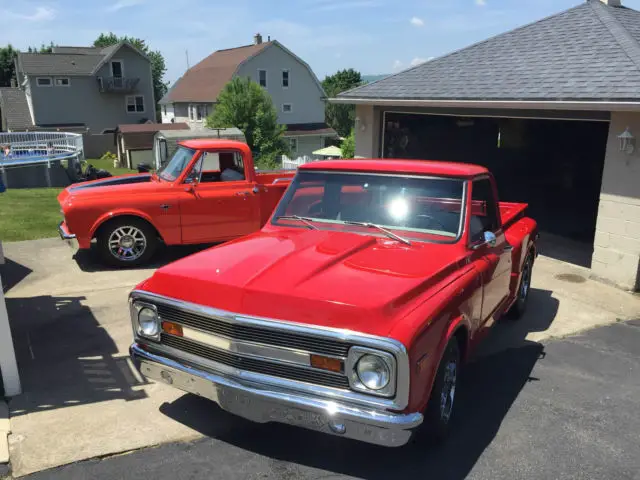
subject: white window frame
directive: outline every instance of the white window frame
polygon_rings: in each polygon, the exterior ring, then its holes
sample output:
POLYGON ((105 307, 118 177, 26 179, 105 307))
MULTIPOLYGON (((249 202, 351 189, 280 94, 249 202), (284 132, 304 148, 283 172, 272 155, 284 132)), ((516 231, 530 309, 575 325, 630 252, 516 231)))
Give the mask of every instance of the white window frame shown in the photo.
POLYGON ((54 82, 52 77, 37 77, 36 80, 36 85, 39 87, 52 87, 54 82), (44 85, 39 82, 42 80, 49 80, 49 84, 44 84, 44 85))
POLYGON ((288 114, 293 113, 293 104, 291 103, 283 103, 282 106, 282 113, 284 113, 288 114), (290 107, 288 111, 286 109, 285 111, 285 106, 289 106, 290 107))
POLYGON ((58 77, 54 79, 54 86, 59 87, 66 87, 66 88, 70 87, 70 78, 68 77, 58 77), (66 80, 67 82, 67 84, 66 85, 62 84, 59 84, 58 81, 66 80))
POLYGON ((125 97, 125 109, 128 114, 141 114, 145 113, 146 107, 144 97, 143 95, 128 95, 126 96, 125 97), (128 109, 129 103, 129 99, 133 99, 133 104, 135 109, 136 107, 136 98, 138 97, 142 98, 142 104, 143 110, 141 111, 133 110, 135 111, 129 111, 128 109))
POLYGON ((290 87, 291 81, 291 70, 289 69, 283 69, 282 72, 281 81, 281 85, 283 89, 287 89, 290 87), (284 82, 284 75, 285 71, 287 74, 287 84, 285 87, 284 82))
POLYGON ((125 78, 124 62, 122 60, 118 59, 112 59, 110 62, 110 76, 113 78, 118 78, 113 75, 113 64, 115 63, 119 63, 121 67, 121 77, 119 78, 125 78))
POLYGON ((257 72, 257 76, 258 84, 265 89, 268 88, 268 73, 267 69, 258 69, 257 72), (263 86, 261 85, 260 72, 265 72, 265 85, 263 86))
POLYGON ((196 122, 201 123, 205 121, 209 114, 209 104, 203 103, 194 103, 188 105, 189 120, 196 122), (201 118, 199 119, 197 118, 199 109, 201 112, 201 118))
POLYGON ((288 141, 290 149, 290 153, 293 155, 297 155, 298 149, 298 138, 296 137, 288 137, 288 141))

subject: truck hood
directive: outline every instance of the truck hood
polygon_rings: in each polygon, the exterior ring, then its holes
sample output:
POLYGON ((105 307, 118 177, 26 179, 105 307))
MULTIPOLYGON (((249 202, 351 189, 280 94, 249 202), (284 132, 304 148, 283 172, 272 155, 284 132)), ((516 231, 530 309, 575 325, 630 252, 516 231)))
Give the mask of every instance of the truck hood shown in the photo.
POLYGON ((415 242, 410 246, 385 238, 346 232, 292 229, 274 232, 261 232, 193 255, 159 269, 140 288, 146 291, 189 302, 242 314, 357 331, 386 337, 396 321, 462 273, 466 264, 464 250, 455 245, 431 244, 415 242))
POLYGON ((69 197, 78 198, 84 198, 103 195, 107 192, 121 194, 134 193, 142 190, 146 191, 160 185, 156 182, 153 182, 151 174, 141 174, 125 175, 74 184, 64 189, 58 197, 61 204, 69 197))

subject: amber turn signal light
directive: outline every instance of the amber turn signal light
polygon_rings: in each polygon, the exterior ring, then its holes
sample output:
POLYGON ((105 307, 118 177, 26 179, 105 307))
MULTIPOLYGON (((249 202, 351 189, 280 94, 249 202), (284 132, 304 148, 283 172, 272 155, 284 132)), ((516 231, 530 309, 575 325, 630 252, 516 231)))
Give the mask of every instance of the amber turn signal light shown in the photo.
POLYGON ((344 368, 342 360, 318 355, 313 355, 313 353, 310 357, 310 362, 312 367, 316 368, 335 372, 342 373, 344 368))
POLYGON ((172 322, 164 321, 162 323, 162 330, 167 333, 175 336, 179 336, 182 337, 183 333, 182 326, 172 322))

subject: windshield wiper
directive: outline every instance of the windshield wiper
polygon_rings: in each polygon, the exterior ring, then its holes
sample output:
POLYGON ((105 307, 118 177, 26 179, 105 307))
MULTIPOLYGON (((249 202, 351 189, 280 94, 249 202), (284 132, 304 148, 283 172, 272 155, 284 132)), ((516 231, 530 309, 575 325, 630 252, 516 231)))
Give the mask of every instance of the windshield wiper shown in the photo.
POLYGON ((283 216, 279 216, 278 215, 277 220, 281 219, 290 220, 297 220, 302 222, 312 229, 314 229, 318 230, 318 227, 313 224, 313 219, 296 215, 285 215, 283 216))
POLYGON ((396 240, 401 242, 407 245, 411 245, 410 240, 402 237, 379 225, 367 222, 346 221, 342 222, 347 225, 362 226, 362 227, 373 228, 377 229, 385 234, 389 237, 396 240))

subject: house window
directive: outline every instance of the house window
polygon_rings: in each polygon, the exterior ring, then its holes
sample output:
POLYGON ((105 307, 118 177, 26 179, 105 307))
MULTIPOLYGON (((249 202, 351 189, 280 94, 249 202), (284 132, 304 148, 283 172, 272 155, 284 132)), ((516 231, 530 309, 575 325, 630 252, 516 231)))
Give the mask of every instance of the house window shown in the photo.
POLYGON ((55 81, 55 86, 61 86, 66 87, 70 86, 70 79, 67 77, 62 77, 60 78, 56 78, 55 81))
POLYGON ((209 109, 207 104, 189 104, 189 119, 193 121, 197 121, 199 122, 204 120, 208 115, 209 109))
POLYGON ((144 113, 144 96, 139 95, 126 96, 126 108, 128 113, 144 113))
POLYGON ((114 60, 112 61, 111 62, 111 72, 113 77, 116 78, 121 78, 124 76, 123 73, 123 65, 122 61, 118 60, 114 60))
POLYGON ((258 71, 258 77, 260 86, 264 87, 265 89, 267 86, 267 70, 261 70, 263 69, 259 70, 258 71))
POLYGON ((292 104, 291 104, 286 103, 282 105, 282 112, 285 113, 291 113, 292 111, 292 104))
POLYGON ((283 88, 287 88, 289 87, 290 71, 288 70, 283 70, 282 73, 282 86, 283 88))
POLYGON ((290 152, 292 155, 297 154, 298 146, 298 139, 296 138, 288 138, 290 152))
POLYGON ((40 87, 48 87, 52 86, 52 79, 49 77, 38 77, 37 80, 37 85, 40 87))

